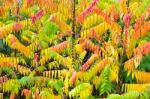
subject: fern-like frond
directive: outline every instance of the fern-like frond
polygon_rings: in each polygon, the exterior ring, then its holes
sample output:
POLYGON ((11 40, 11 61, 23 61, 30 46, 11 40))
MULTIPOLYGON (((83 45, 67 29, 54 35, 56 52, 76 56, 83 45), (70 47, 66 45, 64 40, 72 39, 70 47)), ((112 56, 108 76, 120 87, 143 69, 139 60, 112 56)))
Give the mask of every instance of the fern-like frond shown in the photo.
POLYGON ((2 62, 0 65, 1 67, 5 66, 3 67, 11 67, 16 69, 19 73, 23 75, 27 75, 30 74, 31 70, 27 67, 23 66, 10 62, 2 62))
POLYGON ((90 51, 99 55, 100 55, 100 47, 97 45, 96 45, 88 39, 84 38, 81 38, 79 41, 79 42, 84 49, 88 49, 90 51))
POLYGON ((50 59, 53 59, 57 61, 61 64, 67 68, 71 68, 72 61, 71 58, 66 58, 62 56, 56 52, 55 52, 51 50, 43 52, 42 57, 40 60, 40 64, 43 65, 50 59))
POLYGON ((19 41, 14 35, 10 34, 7 38, 6 41, 9 46, 14 49, 16 49, 22 53, 26 56, 30 56, 32 52, 31 52, 29 48, 20 43, 19 41))
POLYGON ((86 30, 82 31, 81 32, 81 37, 84 38, 97 38, 95 39, 100 40, 100 36, 108 30, 109 28, 108 24, 105 22, 102 23, 96 26, 86 30))
POLYGON ((11 62, 15 64, 19 64, 19 63, 23 65, 26 65, 26 62, 23 58, 19 57, 0 57, 0 64, 7 63, 7 62, 11 62))
POLYGON ((52 70, 50 71, 45 71, 43 72, 43 76, 51 78, 62 78, 66 77, 67 71, 65 70, 52 70))
POLYGON ((50 20, 58 25, 59 27, 62 32, 71 31, 71 27, 68 25, 63 21, 57 18, 57 16, 51 16, 50 20))
POLYGON ((53 62, 48 63, 48 68, 51 69, 56 69, 60 67, 59 63, 57 61, 53 61, 53 62))
POLYGON ((73 18, 73 16, 70 12, 73 10, 72 6, 73 8, 73 3, 75 3, 71 0, 60 0, 58 7, 58 12, 59 12, 65 16, 66 18, 71 19, 73 18))
POLYGON ((69 96, 71 99, 71 97, 75 98, 76 97, 77 99, 78 96, 83 99, 84 98, 89 97, 87 96, 91 95, 92 90, 92 86, 88 83, 83 83, 76 86, 76 87, 69 92, 69 96))
POLYGON ((19 91, 21 87, 21 85, 17 79, 11 79, 6 82, 2 84, 0 84, 0 90, 4 92, 11 92, 17 94, 19 91))
POLYGON ((126 2, 127 4, 127 0, 120 0, 120 4, 121 12, 123 12, 125 15, 127 13, 128 9, 126 2))
POLYGON ((87 15, 93 11, 96 5, 99 1, 100 0, 93 0, 93 2, 80 14, 76 19, 77 23, 82 23, 87 15))
POLYGON ((140 63, 142 59, 142 55, 138 55, 130 59, 124 63, 124 67, 125 71, 126 71, 130 72, 135 70, 138 66, 140 63))
POLYGON ((146 91, 149 85, 150 84, 123 84, 123 88, 125 92, 134 91, 142 92, 146 91))
POLYGON ((118 84, 119 78, 119 69, 120 69, 118 65, 113 65, 112 67, 111 65, 110 72, 110 80, 114 82, 117 82, 118 84))
POLYGON ((112 30, 112 31, 116 32, 120 34, 122 31, 121 27, 115 22, 110 19, 101 9, 97 8, 96 9, 95 7, 94 12, 100 16, 109 26, 110 24, 110 26, 112 30))
POLYGON ((62 42, 56 45, 50 47, 49 50, 52 50, 59 53, 62 52, 65 48, 70 47, 70 43, 67 41, 63 41, 65 42, 62 42))
POLYGON ((32 23, 34 23, 38 20, 44 15, 44 11, 43 10, 39 10, 35 15, 31 16, 32 23))
POLYGON ((88 62, 86 62, 81 66, 80 70, 83 71, 87 70, 92 63, 96 60, 98 59, 98 55, 97 54, 93 54, 87 61, 88 62))
MULTIPOLYGON (((59 9, 57 8, 58 6, 53 0, 45 1, 41 0, 43 1, 39 0, 33 0, 34 4, 36 4, 37 3, 41 9, 43 9, 47 12, 48 12, 52 13, 57 11, 59 9)), ((30 2, 33 2, 29 0, 27 0, 30 2)), ((31 5, 31 4, 30 3, 30 5, 31 5)))
POLYGON ((102 76, 100 75, 101 76, 96 76, 92 79, 92 83, 95 87, 97 90, 100 85, 102 80, 102 76))
POLYGON ((148 22, 144 22, 144 23, 141 27, 134 31, 130 40, 129 46, 127 50, 126 51, 127 55, 128 53, 128 57, 131 57, 133 50, 134 49, 136 45, 136 41, 140 38, 146 36, 146 35, 150 29, 150 24, 149 26, 150 22, 150 21, 146 21, 148 22))
POLYGON ((135 99, 139 98, 141 94, 139 92, 135 91, 131 91, 129 92, 121 95, 117 94, 113 94, 107 97, 109 98, 106 99, 135 99))
POLYGON ((149 80, 150 73, 141 71, 135 71, 134 74, 137 82, 140 83, 150 83, 150 78, 149 80))
POLYGON ((139 46, 140 47, 135 48, 134 51, 134 55, 136 55, 140 54, 145 55, 150 54, 150 42, 148 42, 144 44, 139 46))
POLYGON ((82 30, 85 30, 97 25, 101 23, 102 21, 102 19, 100 18, 101 17, 96 14, 93 14, 91 15, 85 19, 82 26, 82 30))
POLYGON ((1 39, 5 37, 11 33, 22 29, 28 25, 31 25, 31 21, 29 20, 24 20, 22 21, 21 21, 17 23, 12 23, 4 26, 0 28, 0 37, 1 39))
POLYGON ((102 72, 101 74, 102 80, 101 81, 100 90, 99 88, 100 95, 107 94, 109 94, 111 91, 112 90, 110 78, 110 69, 107 65, 102 72))
POLYGON ((90 81, 93 77, 99 73, 101 73, 101 72, 105 67, 106 66, 110 64, 110 60, 108 59, 104 59, 100 61, 93 66, 87 71, 85 72, 81 71, 77 73, 77 74, 79 78, 80 79, 86 82, 90 81))
POLYGON ((51 44, 52 42, 56 40, 61 39, 64 37, 67 37, 72 35, 72 32, 68 32, 70 31, 66 32, 61 32, 56 35, 55 35, 49 39, 49 43, 51 44))

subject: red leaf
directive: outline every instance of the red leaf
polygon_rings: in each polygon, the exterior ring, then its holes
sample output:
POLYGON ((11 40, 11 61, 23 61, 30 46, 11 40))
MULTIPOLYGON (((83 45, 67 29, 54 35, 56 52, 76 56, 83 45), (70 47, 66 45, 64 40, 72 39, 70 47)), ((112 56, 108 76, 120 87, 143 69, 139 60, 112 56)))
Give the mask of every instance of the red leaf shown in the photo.
POLYGON ((57 52, 61 52, 67 47, 70 45, 68 41, 64 41, 64 42, 58 44, 51 47, 49 48, 52 50, 57 52))
POLYGON ((38 53, 35 53, 34 56, 34 61, 37 62, 38 62, 38 57, 39 59, 38 53))
POLYGON ((22 95, 28 96, 31 95, 31 91, 28 89, 23 89, 22 91, 22 95))
POLYGON ((13 92, 12 94, 11 92, 10 99, 16 99, 15 96, 16 96, 13 92))
POLYGON ((127 28, 128 28, 130 24, 131 16, 129 14, 125 14, 123 18, 124 24, 126 29, 127 28))
POLYGON ((38 20, 44 15, 44 11, 43 10, 39 10, 35 15, 31 16, 32 23, 34 23, 38 20))
POLYGON ((75 70, 72 75, 71 80, 72 84, 75 85, 77 78, 77 72, 75 70))
POLYGON ((13 31, 18 31, 22 29, 23 27, 23 25, 19 23, 15 23, 13 26, 13 31))
POLYGON ((99 1, 100 0, 93 0, 93 1, 90 6, 83 11, 77 18, 77 23, 82 23, 85 17, 94 10, 94 8, 99 1))
POLYGON ((87 70, 92 63, 97 59, 98 59, 98 55, 97 54, 93 54, 87 61, 87 62, 82 65, 80 69, 82 71, 83 71, 87 70))

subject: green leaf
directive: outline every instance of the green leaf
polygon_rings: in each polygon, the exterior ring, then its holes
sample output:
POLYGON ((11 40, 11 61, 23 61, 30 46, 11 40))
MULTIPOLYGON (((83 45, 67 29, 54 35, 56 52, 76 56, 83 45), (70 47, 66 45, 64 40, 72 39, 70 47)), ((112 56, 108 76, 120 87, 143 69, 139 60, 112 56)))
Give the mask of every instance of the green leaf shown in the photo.
POLYGON ((29 77, 27 76, 23 77, 18 81, 21 83, 22 87, 23 86, 27 85, 27 81, 29 80, 29 77))
POLYGON ((47 69, 46 68, 45 66, 40 66, 35 69, 38 70, 40 72, 41 72, 47 69))
POLYGON ((59 30, 57 25, 54 23, 50 21, 47 21, 45 25, 44 23, 44 26, 43 33, 47 35, 49 37, 51 37, 56 34, 58 30, 59 30))
POLYGON ((138 70, 141 70, 149 72, 150 70, 150 55, 146 55, 148 56, 143 57, 141 64, 138 66, 138 70))
POLYGON ((108 99, 122 99, 120 95, 118 94, 111 94, 111 95, 106 98, 108 99))
POLYGON ((100 95, 107 94, 111 92, 112 88, 112 87, 110 79, 110 69, 107 65, 102 72, 101 77, 102 75, 102 82, 99 88, 100 95))
POLYGON ((57 94, 60 94, 64 91, 62 89, 64 85, 64 82, 62 80, 58 80, 54 85, 55 90, 59 93, 57 94))

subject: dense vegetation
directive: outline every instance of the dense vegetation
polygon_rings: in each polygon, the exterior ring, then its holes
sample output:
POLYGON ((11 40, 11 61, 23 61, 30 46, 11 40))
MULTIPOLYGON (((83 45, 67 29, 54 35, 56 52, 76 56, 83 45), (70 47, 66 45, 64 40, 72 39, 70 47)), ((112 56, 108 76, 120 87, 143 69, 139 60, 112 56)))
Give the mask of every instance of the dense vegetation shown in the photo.
POLYGON ((150 0, 0 0, 0 99, 75 99, 97 99, 101 98, 112 99, 150 99, 150 43, 150 0))

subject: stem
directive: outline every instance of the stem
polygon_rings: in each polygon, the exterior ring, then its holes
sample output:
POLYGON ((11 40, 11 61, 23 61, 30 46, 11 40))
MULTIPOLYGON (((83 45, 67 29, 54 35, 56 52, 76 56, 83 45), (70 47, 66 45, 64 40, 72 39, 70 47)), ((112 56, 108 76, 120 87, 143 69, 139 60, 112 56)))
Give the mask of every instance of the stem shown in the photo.
MULTIPOLYGON (((123 61, 124 63, 123 59, 123 55, 124 56, 126 52, 125 53, 125 48, 123 48, 123 54, 121 51, 120 55, 119 60, 120 58, 119 63, 120 63, 119 66, 120 64, 119 75, 119 81, 118 86, 117 90, 118 88, 118 93, 121 94, 123 93, 122 89, 123 79, 123 75, 122 77, 124 69, 123 61)), ((129 7, 130 0, 126 0, 128 1, 126 2, 128 9, 129 7)), ((120 43, 123 44, 123 41, 120 43)), ((122 44, 122 46, 123 46, 123 45, 122 44)))
POLYGON ((119 94, 123 93, 122 92, 122 88, 123 80, 122 73, 123 75, 123 56, 125 52, 124 50, 123 54, 120 55, 120 60, 119 64, 120 62, 119 66, 120 66, 118 78, 119 78, 118 81, 119 79, 118 84, 118 88, 117 89, 119 94))
POLYGON ((72 12, 73 16, 73 23, 72 27, 73 35, 72 35, 75 40, 75 35, 76 37, 75 33, 76 35, 75 30, 75 23, 76 19, 75 12, 76 14, 75 10, 76 6, 75 8, 76 0, 73 0, 73 14, 72 12))
POLYGON ((76 16, 75 12, 76 14, 75 10, 76 6, 75 8, 76 0, 72 0, 72 7, 73 5, 72 13, 73 17, 72 15, 72 23, 73 21, 72 26, 72 30, 73 34, 72 32, 72 38, 71 51, 71 56, 73 60, 73 64, 72 64, 74 67, 76 58, 76 53, 74 52, 74 48, 76 36, 76 18, 75 14, 76 16))
POLYGON ((126 5, 127 3, 127 7, 129 7, 130 0, 127 0, 126 5))

